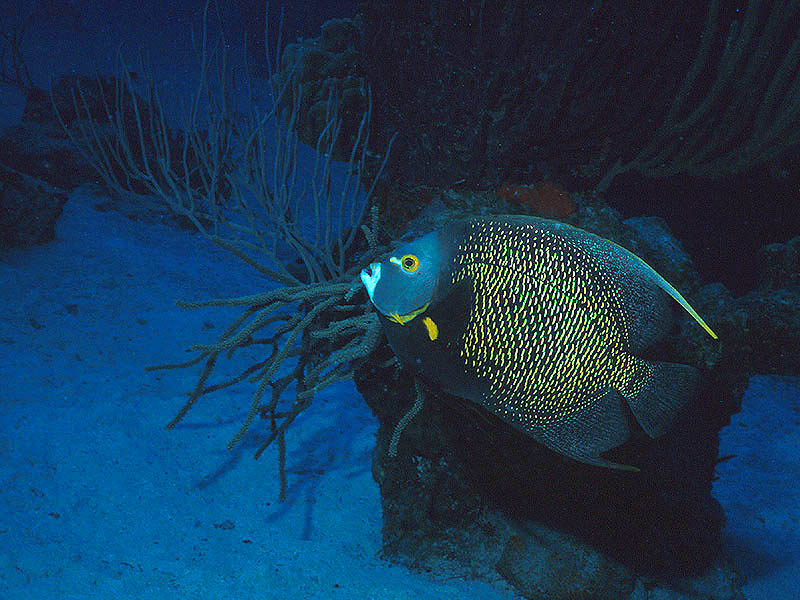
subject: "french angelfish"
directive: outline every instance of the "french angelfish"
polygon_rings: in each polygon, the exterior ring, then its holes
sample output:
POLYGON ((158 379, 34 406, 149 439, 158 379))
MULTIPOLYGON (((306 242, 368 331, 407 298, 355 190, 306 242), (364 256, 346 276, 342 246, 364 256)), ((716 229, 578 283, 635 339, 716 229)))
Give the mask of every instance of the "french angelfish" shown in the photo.
POLYGON ((666 334, 671 320, 670 296, 714 338, 718 337, 673 286, 636 255, 610 241, 569 225, 541 218, 508 216, 457 221, 397 249, 391 257, 362 271, 361 279, 380 317, 390 345, 399 358, 430 385, 479 404, 559 454, 591 465, 636 470, 607 460, 599 455, 626 442, 631 434, 631 414, 651 438, 663 434, 680 409, 695 392, 699 373, 693 366, 640 359, 640 353, 666 334))

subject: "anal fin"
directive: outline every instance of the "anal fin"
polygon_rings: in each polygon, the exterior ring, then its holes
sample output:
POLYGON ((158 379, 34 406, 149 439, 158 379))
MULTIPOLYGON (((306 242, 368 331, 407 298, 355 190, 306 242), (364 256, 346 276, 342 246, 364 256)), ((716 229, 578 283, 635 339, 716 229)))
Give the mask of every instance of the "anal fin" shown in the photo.
POLYGON ((551 424, 532 433, 536 439, 551 449, 565 456, 584 463, 602 467, 628 471, 639 472, 638 468, 613 462, 601 457, 601 453, 621 445, 627 441, 630 435, 629 415, 622 398, 615 390, 607 390, 585 408, 564 421, 551 424))
POLYGON ((638 388, 627 393, 623 389, 622 393, 629 405, 632 412, 644 431, 651 437, 657 437, 664 434, 680 410, 695 393, 698 384, 699 376, 697 369, 688 365, 673 363, 640 361, 647 375, 638 388))

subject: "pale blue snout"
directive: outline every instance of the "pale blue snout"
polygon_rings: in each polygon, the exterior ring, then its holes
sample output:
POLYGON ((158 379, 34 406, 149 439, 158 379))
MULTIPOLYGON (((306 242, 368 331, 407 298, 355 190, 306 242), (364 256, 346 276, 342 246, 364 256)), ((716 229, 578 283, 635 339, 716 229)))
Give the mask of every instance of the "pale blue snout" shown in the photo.
POLYGON ((381 277, 381 263, 375 262, 370 264, 368 268, 361 271, 360 277, 371 301, 374 303, 374 294, 375 288, 381 277))

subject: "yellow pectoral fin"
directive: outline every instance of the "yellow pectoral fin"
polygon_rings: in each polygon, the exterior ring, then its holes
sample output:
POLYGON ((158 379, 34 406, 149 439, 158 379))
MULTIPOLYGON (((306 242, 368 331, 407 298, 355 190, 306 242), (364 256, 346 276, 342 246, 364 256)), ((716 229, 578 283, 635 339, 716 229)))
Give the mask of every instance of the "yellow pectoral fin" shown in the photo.
POLYGON ((429 317, 425 317, 422 321, 426 328, 431 341, 435 341, 438 337, 438 327, 434 321, 429 317))

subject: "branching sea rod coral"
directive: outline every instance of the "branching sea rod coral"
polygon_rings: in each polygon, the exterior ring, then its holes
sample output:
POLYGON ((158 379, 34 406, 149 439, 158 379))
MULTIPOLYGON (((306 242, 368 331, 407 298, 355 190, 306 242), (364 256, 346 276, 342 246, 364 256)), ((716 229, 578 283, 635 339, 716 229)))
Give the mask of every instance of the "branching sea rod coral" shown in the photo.
POLYGON ((351 376, 354 364, 368 356, 380 340, 381 327, 366 298, 355 294, 360 291, 359 271, 383 252, 375 238, 377 215, 373 210, 371 227, 363 224, 376 184, 385 168, 393 137, 382 156, 368 152, 372 95, 365 89, 367 105, 350 145, 349 159, 340 174, 332 161, 334 147, 341 147, 340 93, 332 86, 324 109, 325 123, 316 142, 311 175, 301 176, 300 144, 294 129, 304 89, 295 74, 297 64, 267 60, 268 64, 284 64, 280 79, 270 72, 267 80, 271 109, 263 110, 256 98, 254 80, 247 76, 248 104, 244 113, 232 109, 233 72, 222 41, 209 49, 205 27, 199 45, 199 88, 189 104, 182 133, 169 128, 159 89, 143 60, 144 93, 122 59, 111 98, 100 80, 97 87, 101 115, 93 114, 87 90, 78 88, 73 95, 74 122, 61 121, 66 131, 100 175, 110 193, 117 196, 154 197, 174 214, 189 221, 204 237, 242 259, 270 282, 268 291, 247 296, 178 303, 185 308, 240 307, 243 311, 214 342, 189 348, 198 355, 187 362, 152 367, 147 370, 187 368, 202 364, 202 371, 188 399, 167 427, 174 428, 202 396, 243 383, 256 386, 243 422, 227 446, 231 448, 240 441, 259 416, 269 421, 270 431, 256 452, 257 457, 275 441, 278 447, 281 498, 286 497, 285 434, 298 415, 310 406, 315 393, 332 383, 351 376), (253 349, 252 357, 234 364, 238 373, 220 381, 211 381, 220 363, 253 349), (296 394, 288 408, 282 396, 294 383, 296 394), (362 188, 369 172, 372 185, 362 188))
POLYGON ((282 499, 286 492, 285 461, 285 432, 299 414, 310 406, 315 393, 330 384, 352 376, 352 363, 368 356, 380 340, 381 329, 377 318, 364 303, 350 303, 356 287, 348 283, 325 282, 289 286, 258 295, 196 302, 181 302, 181 306, 192 308, 215 306, 242 306, 246 309, 213 344, 192 346, 191 350, 199 352, 198 357, 184 363, 150 367, 148 370, 186 368, 203 362, 204 368, 188 400, 167 427, 172 429, 179 423, 200 396, 246 381, 257 384, 248 412, 240 428, 228 444, 229 450, 239 442, 259 415, 269 419, 271 432, 258 448, 256 458, 274 441, 278 441, 282 499), (236 376, 213 385, 207 384, 221 355, 229 357, 237 350, 256 345, 270 347, 267 358, 248 366, 236 376), (279 410, 280 395, 294 382, 297 386, 295 401, 288 410, 279 410), (282 377, 277 377, 280 367, 292 358, 297 360, 290 372, 282 377), (268 337, 256 338, 256 333, 274 324, 278 324, 268 337), (296 311, 286 312, 285 308, 296 306, 296 311))

